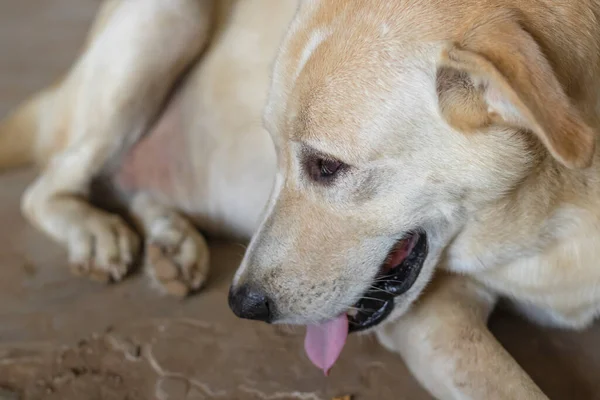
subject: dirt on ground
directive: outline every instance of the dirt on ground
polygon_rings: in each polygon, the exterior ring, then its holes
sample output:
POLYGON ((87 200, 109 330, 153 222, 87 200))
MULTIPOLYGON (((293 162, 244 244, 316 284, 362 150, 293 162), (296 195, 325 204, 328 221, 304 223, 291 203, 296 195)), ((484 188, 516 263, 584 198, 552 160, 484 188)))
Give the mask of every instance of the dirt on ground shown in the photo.
MULTIPOLYGON (((335 397, 347 400, 422 400, 431 398, 412 377, 400 358, 384 350, 370 337, 351 337, 342 357, 327 379, 304 356, 302 330, 237 320, 227 308, 226 297, 229 281, 244 251, 238 244, 212 243, 212 276, 205 291, 187 300, 176 300, 158 295, 143 276, 135 275, 118 285, 106 286, 76 278, 69 273, 64 252, 24 222, 19 211, 19 196, 35 175, 32 170, 0 174, 0 400, 149 400, 221 399, 234 400, 330 400, 335 397)), ((48 84, 67 68, 75 57, 99 1, 95 0, 0 0, 0 117, 34 91, 48 84)), ((540 329, 516 317, 500 312, 492 318, 491 327, 500 340, 552 399, 600 399, 600 325, 579 333, 540 329)))

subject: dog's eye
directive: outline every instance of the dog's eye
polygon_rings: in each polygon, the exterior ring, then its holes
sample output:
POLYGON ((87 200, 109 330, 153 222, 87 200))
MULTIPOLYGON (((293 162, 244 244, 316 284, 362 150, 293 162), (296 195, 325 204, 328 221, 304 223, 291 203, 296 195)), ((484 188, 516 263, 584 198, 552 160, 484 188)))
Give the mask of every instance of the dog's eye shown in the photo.
POLYGON ((345 164, 338 160, 320 157, 315 157, 308 161, 308 172, 311 178, 316 181, 326 181, 331 179, 335 177, 345 166, 345 164))
POLYGON ((342 164, 342 163, 336 160, 334 160, 320 159, 319 161, 320 173, 323 178, 332 176, 341 168, 342 164))

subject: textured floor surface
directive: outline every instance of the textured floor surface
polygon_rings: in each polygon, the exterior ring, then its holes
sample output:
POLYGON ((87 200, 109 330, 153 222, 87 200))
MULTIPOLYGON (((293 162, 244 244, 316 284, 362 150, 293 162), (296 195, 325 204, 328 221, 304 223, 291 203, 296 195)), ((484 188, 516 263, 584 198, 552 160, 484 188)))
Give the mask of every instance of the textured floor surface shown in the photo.
MULTIPOLYGON (((72 277, 66 266, 64 253, 25 223, 19 213, 19 195, 35 175, 29 170, 0 175, 0 399, 123 400, 248 399, 295 400, 328 400, 335 396, 354 394, 356 400, 415 400, 430 399, 409 374, 401 360, 383 350, 370 338, 352 338, 339 363, 328 379, 310 365, 303 353, 302 332, 236 320, 226 307, 226 293, 230 277, 241 256, 241 247, 227 244, 213 244, 213 276, 206 291, 184 302, 161 297, 149 288, 143 277, 134 277, 119 285, 106 287, 72 277)), ((29 94, 54 80, 72 62, 99 0, 0 0, 0 117, 29 94)), ((492 329, 503 343, 552 399, 600 399, 600 325, 580 333, 542 330, 514 317, 501 313, 492 318, 492 329)))

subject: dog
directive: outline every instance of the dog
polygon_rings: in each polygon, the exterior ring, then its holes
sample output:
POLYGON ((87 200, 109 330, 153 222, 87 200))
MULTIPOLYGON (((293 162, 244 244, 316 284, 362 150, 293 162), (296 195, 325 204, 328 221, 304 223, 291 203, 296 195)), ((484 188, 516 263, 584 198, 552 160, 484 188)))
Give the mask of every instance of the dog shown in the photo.
POLYGON ((351 331, 373 331, 385 348, 401 355, 414 375, 433 396, 442 399, 543 399, 548 398, 487 330, 486 321, 500 298, 539 324, 576 329, 587 327, 600 313, 600 267, 597 262, 600 237, 600 168, 596 146, 600 117, 600 1, 554 2, 547 0, 168 0, 105 0, 81 55, 65 78, 24 103, 0 124, 0 169, 38 162, 42 172, 22 197, 22 210, 30 222, 67 249, 73 271, 103 281, 121 281, 133 267, 144 237, 146 268, 156 285, 169 294, 184 296, 201 288, 208 276, 209 252, 202 232, 252 240, 232 283, 228 302, 238 317, 268 322, 307 325, 306 350, 313 363, 328 372, 351 331), (116 215, 91 205, 92 187, 95 180, 107 181, 127 208, 133 227, 116 215))

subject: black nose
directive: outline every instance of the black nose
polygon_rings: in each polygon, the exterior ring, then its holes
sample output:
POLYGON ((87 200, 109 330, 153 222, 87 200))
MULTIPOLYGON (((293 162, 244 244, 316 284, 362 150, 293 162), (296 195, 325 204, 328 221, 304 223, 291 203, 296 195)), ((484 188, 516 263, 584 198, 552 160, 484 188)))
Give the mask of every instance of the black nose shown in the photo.
POLYGON ((228 298, 229 305, 234 314, 240 318, 261 321, 268 323, 272 321, 271 303, 269 299, 263 291, 244 285, 235 290, 231 287, 228 298))

